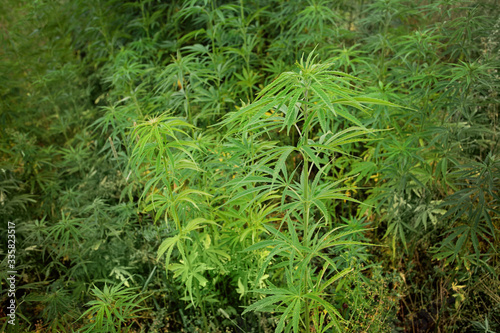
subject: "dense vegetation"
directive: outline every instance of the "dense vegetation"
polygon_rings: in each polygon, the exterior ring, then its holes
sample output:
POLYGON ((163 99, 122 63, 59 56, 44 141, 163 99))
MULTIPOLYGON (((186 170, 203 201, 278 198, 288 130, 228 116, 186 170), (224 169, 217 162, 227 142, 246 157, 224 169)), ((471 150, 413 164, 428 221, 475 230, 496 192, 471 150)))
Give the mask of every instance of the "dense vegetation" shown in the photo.
POLYGON ((500 332, 500 197, 499 114, 500 16, 496 1, 426 0, 223 0, 121 1, 117 0, 35 1, 4 0, 0 16, 1 43, 0 54, 0 201, 2 304, 8 304, 7 222, 16 222, 16 326, 9 324, 5 305, 1 310, 1 331, 23 332, 500 332))

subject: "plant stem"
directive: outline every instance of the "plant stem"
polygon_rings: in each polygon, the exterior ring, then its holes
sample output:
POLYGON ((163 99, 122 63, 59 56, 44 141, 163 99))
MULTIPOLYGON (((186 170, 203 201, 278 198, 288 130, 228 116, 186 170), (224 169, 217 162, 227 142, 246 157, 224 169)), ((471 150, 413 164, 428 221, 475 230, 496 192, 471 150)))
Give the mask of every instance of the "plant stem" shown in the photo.
MULTIPOLYGON (((310 213, 309 192, 309 171, 308 154, 303 155, 304 160, 303 173, 307 173, 304 177, 304 231, 303 239, 306 249, 309 245, 309 240, 308 236, 309 232, 309 217, 310 213)), ((305 93, 304 118, 306 125, 303 130, 304 139, 304 143, 307 144, 308 138, 309 126, 307 122, 308 114, 308 90, 306 90, 305 93)), ((305 324, 306 332, 310 331, 309 301, 305 298, 305 324)), ((304 282, 303 280, 306 295, 308 292, 309 274, 309 264, 304 275, 304 282)))

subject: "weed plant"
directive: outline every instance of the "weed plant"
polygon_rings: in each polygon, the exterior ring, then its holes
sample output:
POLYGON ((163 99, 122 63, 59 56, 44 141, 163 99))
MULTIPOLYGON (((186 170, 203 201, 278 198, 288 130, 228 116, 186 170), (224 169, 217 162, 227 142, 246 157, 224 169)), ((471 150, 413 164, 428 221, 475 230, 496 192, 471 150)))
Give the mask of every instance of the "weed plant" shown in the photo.
MULTIPOLYGON (((1 41, 0 56, 0 227, 7 231, 7 221, 16 222, 16 326, 8 325, 5 307, 1 312, 1 331, 12 332, 478 332, 499 332, 499 157, 498 144, 500 20, 496 1, 318 0, 262 0, 24 1, 5 0, 0 16, 1 41)), ((7 305, 7 246, 1 248, 2 303, 7 305)))

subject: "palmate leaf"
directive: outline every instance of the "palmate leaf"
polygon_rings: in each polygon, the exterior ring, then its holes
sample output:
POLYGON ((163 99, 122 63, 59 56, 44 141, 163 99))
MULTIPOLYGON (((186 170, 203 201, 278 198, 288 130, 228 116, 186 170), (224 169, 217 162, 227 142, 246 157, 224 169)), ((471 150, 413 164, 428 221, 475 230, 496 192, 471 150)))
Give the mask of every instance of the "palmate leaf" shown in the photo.
POLYGON ((173 249, 177 247, 182 256, 184 256, 185 252, 182 241, 186 239, 190 240, 189 233, 195 230, 203 228, 207 225, 205 224, 218 225, 213 221, 202 218, 196 218, 188 222, 188 223, 185 227, 180 230, 178 234, 172 237, 165 239, 160 245, 157 254, 157 261, 166 253, 166 267, 169 268, 169 263, 173 249))
POLYGON ((265 185, 262 185, 250 188, 242 191, 234 195, 227 201, 223 204, 223 206, 228 205, 236 201, 241 198, 245 197, 250 194, 257 193, 257 196, 261 196, 264 195, 269 192, 269 187, 266 183, 265 185))
POLYGON ((356 80, 353 76, 340 72, 327 70, 332 64, 311 64, 312 58, 308 57, 306 61, 302 59, 299 65, 300 72, 286 72, 282 74, 260 92, 254 102, 241 108, 236 112, 231 113, 218 125, 233 125, 227 135, 239 132, 242 126, 247 131, 268 127, 273 128, 281 127, 281 129, 287 128, 287 133, 301 119, 301 109, 306 106, 312 109, 304 125, 307 129, 308 123, 319 122, 323 131, 327 132, 327 119, 335 120, 338 115, 362 128, 362 123, 353 114, 346 110, 344 106, 352 106, 363 111, 367 109, 363 104, 373 104, 389 106, 397 106, 392 103, 374 98, 353 96, 353 90, 342 87, 352 85, 345 79, 356 80), (267 121, 264 117, 269 112, 274 113, 281 110, 285 113, 284 117, 272 118, 272 122, 267 121), (311 103, 313 99, 319 100, 318 107, 311 103), (323 108, 327 109, 331 112, 325 112, 323 108), (277 121, 278 125, 273 125, 272 123, 277 121))
POLYGON ((277 147, 258 155, 255 160, 259 161, 250 169, 247 175, 241 178, 237 178, 229 182, 228 185, 235 188, 240 188, 244 185, 248 185, 260 183, 265 184, 251 188, 237 194, 226 202, 225 205, 226 205, 242 197, 254 192, 259 192, 259 197, 267 191, 260 192, 254 188, 258 188, 264 190, 267 188, 270 192, 276 189, 284 186, 285 182, 279 175, 280 171, 287 177, 288 175, 285 162, 288 157, 296 148, 289 146, 277 147), (275 159, 278 159, 274 170, 271 169, 265 166, 275 159), (272 178, 262 176, 258 176, 255 174, 263 174, 269 174, 272 178))
MULTIPOLYGON (((267 311, 272 305, 274 310, 275 308, 274 304, 279 302, 284 303, 287 299, 287 297, 283 297, 283 293, 280 293, 278 289, 267 290, 274 295, 264 298, 250 305, 246 308, 242 314, 243 315, 251 311, 267 311)), ((265 290, 260 289, 253 292, 259 291, 257 292, 261 293, 265 293, 265 290)))
MULTIPOLYGON (((186 285, 185 292, 189 296, 183 300, 190 300, 193 306, 196 306, 195 300, 193 297, 193 288, 199 288, 196 284, 197 282, 200 287, 205 287, 209 281, 202 274, 207 271, 212 270, 215 268, 201 262, 197 259, 199 255, 197 251, 191 251, 191 253, 186 256, 184 262, 172 264, 170 264, 168 268, 174 273, 174 278, 181 277, 182 282, 186 285)), ((201 300, 197 297, 196 301, 198 302, 201 300)))
POLYGON ((238 111, 229 113, 218 125, 222 126, 234 124, 235 126, 227 131, 226 136, 229 136, 241 132, 240 126, 244 123, 246 127, 254 124, 257 122, 250 123, 249 119, 251 119, 251 117, 260 119, 270 110, 280 102, 279 100, 270 98, 254 101, 252 104, 241 107, 238 111), (258 113, 258 117, 254 116, 258 113))
POLYGON ((133 129, 131 137, 134 140, 132 153, 129 164, 138 167, 145 163, 155 164, 158 171, 160 169, 162 161, 166 155, 173 171, 175 168, 175 163, 176 159, 173 151, 179 151, 188 156, 193 164, 196 165, 190 150, 199 150, 198 146, 193 141, 182 140, 178 137, 189 137, 182 127, 194 128, 195 127, 178 118, 170 117, 164 114, 139 124, 133 129))
POLYGON ((302 303, 301 296, 294 293, 287 289, 275 287, 271 289, 262 290, 252 290, 249 292, 256 292, 273 295, 264 298, 252 304, 246 308, 242 314, 243 315, 248 312, 252 311, 261 312, 267 312, 271 310, 278 312, 282 312, 277 326, 275 332, 280 333, 282 332, 291 314, 292 314, 292 322, 294 332, 299 332, 298 322, 300 315, 300 311, 302 303))
POLYGON ((297 73, 293 72, 284 72, 277 78, 263 89, 262 88, 261 92, 257 95, 256 100, 261 100, 264 96, 269 97, 275 97, 276 93, 280 91, 285 87, 289 86, 290 87, 300 87, 300 81, 296 79, 298 79, 297 73))
MULTIPOLYGON (((316 292, 310 292, 302 294, 298 294, 288 289, 274 287, 269 289, 252 290, 249 292, 256 292, 270 295, 252 304, 245 309, 242 315, 250 311, 263 312, 267 312, 271 310, 275 312, 282 312, 277 326, 275 332, 278 333, 283 331, 287 322, 291 322, 291 327, 287 327, 287 332, 291 328, 296 333, 300 332, 300 319, 301 311, 308 300, 310 303, 310 308, 323 307, 329 315, 333 324, 339 332, 341 331, 340 324, 342 317, 338 311, 328 302, 321 298, 324 294, 316 292)), ((345 275, 338 275, 337 278, 340 278, 345 275)))
POLYGON ((275 147, 275 142, 267 143, 267 147, 261 151, 258 155, 254 157, 254 166, 249 170, 248 174, 251 175, 255 174, 258 170, 272 175, 273 179, 276 180, 278 174, 280 169, 285 175, 286 169, 284 163, 289 154, 291 154, 296 148, 291 146, 275 147), (278 165, 276 165, 274 171, 267 166, 271 164, 273 160, 279 160, 278 165), (267 172, 266 170, 271 170, 271 172, 267 172))

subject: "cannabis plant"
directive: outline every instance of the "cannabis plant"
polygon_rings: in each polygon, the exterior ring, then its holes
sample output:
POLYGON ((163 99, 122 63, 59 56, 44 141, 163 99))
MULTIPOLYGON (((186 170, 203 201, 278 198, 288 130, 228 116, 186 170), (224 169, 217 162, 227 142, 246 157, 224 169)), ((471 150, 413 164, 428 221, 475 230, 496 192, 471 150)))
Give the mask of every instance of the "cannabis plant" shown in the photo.
POLYGON ((316 63, 311 52, 306 59, 301 58, 296 72, 285 72, 259 93, 255 101, 228 115, 222 124, 229 127, 228 136, 238 135, 242 140, 259 142, 265 137, 271 138, 281 131, 294 132, 297 138, 295 145, 284 146, 272 140, 263 151, 251 156, 245 173, 238 176, 230 182, 234 193, 224 205, 230 205, 243 196, 246 208, 254 201, 266 198, 268 202, 280 202, 279 206, 270 211, 282 217, 274 223, 267 223, 263 225, 268 235, 266 239, 247 247, 246 252, 264 251, 265 260, 253 284, 255 292, 268 296, 250 305, 245 311, 271 311, 281 313, 276 332, 289 331, 309 330, 313 325, 317 331, 323 332, 332 327, 341 332, 344 322, 335 299, 329 294, 338 281, 358 267, 347 267, 342 270, 325 252, 332 248, 347 245, 362 245, 363 243, 342 238, 359 231, 332 227, 332 217, 336 214, 331 209, 331 203, 336 200, 359 202, 345 194, 354 187, 343 185, 345 179, 329 180, 336 165, 335 158, 344 154, 343 146, 368 139, 366 135, 374 133, 363 127, 355 112, 369 112, 364 103, 371 103, 391 106, 389 102, 362 96, 350 82, 357 80, 350 75, 332 70, 331 63, 316 63), (352 125, 334 133, 330 130, 340 119, 345 119, 352 125), (269 288, 258 288, 265 273, 274 276, 268 281, 269 288), (293 158, 302 160, 294 169, 288 171, 287 162, 293 158))

